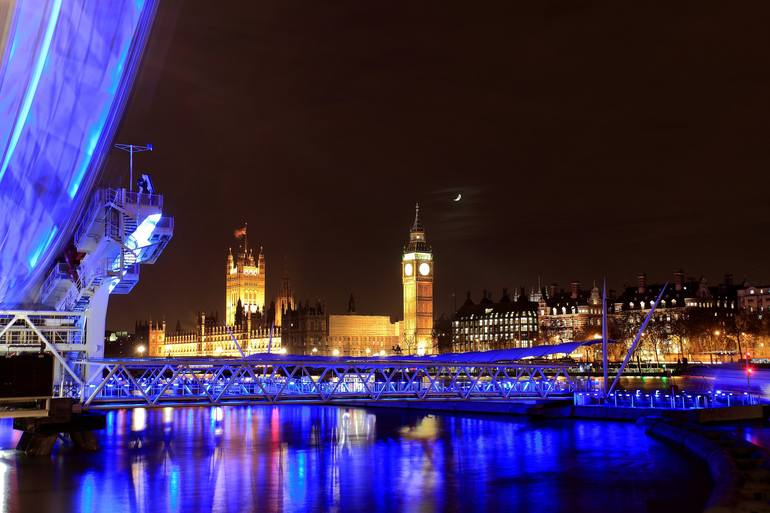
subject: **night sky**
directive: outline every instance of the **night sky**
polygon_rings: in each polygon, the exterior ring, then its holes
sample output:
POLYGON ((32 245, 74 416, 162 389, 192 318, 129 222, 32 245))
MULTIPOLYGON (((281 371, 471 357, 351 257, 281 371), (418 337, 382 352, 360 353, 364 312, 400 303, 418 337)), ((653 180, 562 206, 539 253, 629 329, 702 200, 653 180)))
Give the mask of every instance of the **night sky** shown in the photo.
MULTIPOLYGON (((285 267, 298 299, 325 299, 331 312, 344 312, 351 291, 361 312, 401 315, 400 257, 418 200, 436 261, 435 313, 451 313, 453 291, 461 304, 467 289, 478 299, 483 288, 493 291, 538 283, 581 281, 587 286, 606 275, 610 286, 618 289, 644 270, 652 282, 669 278, 676 267, 716 284, 727 271, 757 283, 770 281, 770 43, 769 3, 691 2, 427 2, 297 1, 223 2, 163 0, 116 142, 154 145, 156 151, 136 157, 135 169, 149 171, 176 222, 174 239, 155 265, 142 266, 140 283, 129 296, 112 296, 107 327, 121 329, 149 316, 193 327, 197 310, 224 312, 224 267, 233 231, 248 220, 250 242, 265 246, 269 296, 273 296, 285 267), (460 191, 462 202, 450 201, 460 191)), ((127 185, 127 155, 113 150, 105 164, 103 184, 127 185)))

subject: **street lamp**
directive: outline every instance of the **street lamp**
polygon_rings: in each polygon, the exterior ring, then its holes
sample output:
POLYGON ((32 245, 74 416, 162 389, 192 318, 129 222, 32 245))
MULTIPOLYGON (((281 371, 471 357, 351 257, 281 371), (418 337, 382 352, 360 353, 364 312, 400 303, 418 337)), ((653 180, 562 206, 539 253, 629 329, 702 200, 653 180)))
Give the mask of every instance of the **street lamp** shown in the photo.
POLYGON ((114 146, 118 149, 129 152, 130 158, 130 172, 129 191, 132 192, 133 190, 133 153, 138 152, 144 152, 153 150, 152 144, 143 145, 121 144, 115 144, 114 146))
POLYGON ((146 348, 144 345, 140 344, 140 345, 136 347, 136 350, 137 354, 141 355, 145 353, 146 352, 146 348))

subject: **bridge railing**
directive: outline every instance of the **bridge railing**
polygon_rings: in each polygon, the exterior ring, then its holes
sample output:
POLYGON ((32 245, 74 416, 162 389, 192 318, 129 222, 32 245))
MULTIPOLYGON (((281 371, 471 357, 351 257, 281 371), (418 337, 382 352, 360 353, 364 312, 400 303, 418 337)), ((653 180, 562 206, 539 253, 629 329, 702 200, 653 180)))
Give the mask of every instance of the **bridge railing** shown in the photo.
POLYGON ((212 358, 184 360, 167 359, 103 360, 87 362, 92 367, 91 378, 81 385, 69 382, 59 384, 55 394, 78 397, 85 406, 105 406, 126 404, 155 405, 172 403, 215 404, 250 401, 271 403, 289 401, 335 402, 356 399, 367 400, 408 399, 426 400, 437 398, 466 400, 480 398, 507 400, 523 397, 546 397, 574 392, 576 386, 564 366, 505 363, 473 364, 420 362, 356 361, 323 364, 299 361, 260 361, 252 358, 240 359, 212 358))

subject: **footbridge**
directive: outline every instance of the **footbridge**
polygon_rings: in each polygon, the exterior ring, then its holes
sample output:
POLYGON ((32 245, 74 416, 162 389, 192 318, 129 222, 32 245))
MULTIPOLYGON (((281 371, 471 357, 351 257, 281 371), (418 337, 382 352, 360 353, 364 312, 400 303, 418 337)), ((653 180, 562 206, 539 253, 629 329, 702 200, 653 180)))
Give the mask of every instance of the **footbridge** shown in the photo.
POLYGON ((520 398, 546 398, 558 395, 571 395, 578 387, 567 366, 551 358, 569 354, 579 347, 602 342, 596 340, 504 350, 422 356, 347 357, 258 354, 238 358, 218 357, 169 358, 103 358, 89 353, 79 312, 0 311, 0 354, 48 355, 53 367, 53 380, 49 379, 49 392, 38 397, 70 398, 80 404, 80 409, 181 404, 214 405, 250 402, 308 402, 329 403, 355 400, 380 401, 399 399, 423 400, 444 399, 483 399, 508 400, 520 398))
POLYGON ((134 359, 95 359, 88 362, 93 368, 89 379, 80 383, 68 380, 56 386, 55 395, 77 398, 85 407, 100 408, 181 404, 216 405, 247 402, 307 402, 330 403, 360 399, 379 401, 398 399, 428 400, 442 398, 463 399, 492 398, 502 400, 526 397, 545 398, 555 395, 571 394, 576 387, 565 366, 546 362, 482 362, 429 358, 370 358, 362 359, 289 357, 264 355, 250 358, 134 359))

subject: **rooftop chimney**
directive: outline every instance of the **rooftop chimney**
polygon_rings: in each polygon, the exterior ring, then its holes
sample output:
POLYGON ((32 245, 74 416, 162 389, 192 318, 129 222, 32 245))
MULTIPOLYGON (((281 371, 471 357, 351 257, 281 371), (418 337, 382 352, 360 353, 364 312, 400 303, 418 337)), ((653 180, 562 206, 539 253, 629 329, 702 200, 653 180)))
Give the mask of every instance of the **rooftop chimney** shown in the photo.
POLYGON ((637 276, 638 282, 638 293, 642 294, 646 292, 646 275, 645 273, 641 273, 637 276))
POLYGON ((569 296, 573 299, 577 299, 580 286, 580 282, 574 281, 570 283, 571 296, 569 296))

